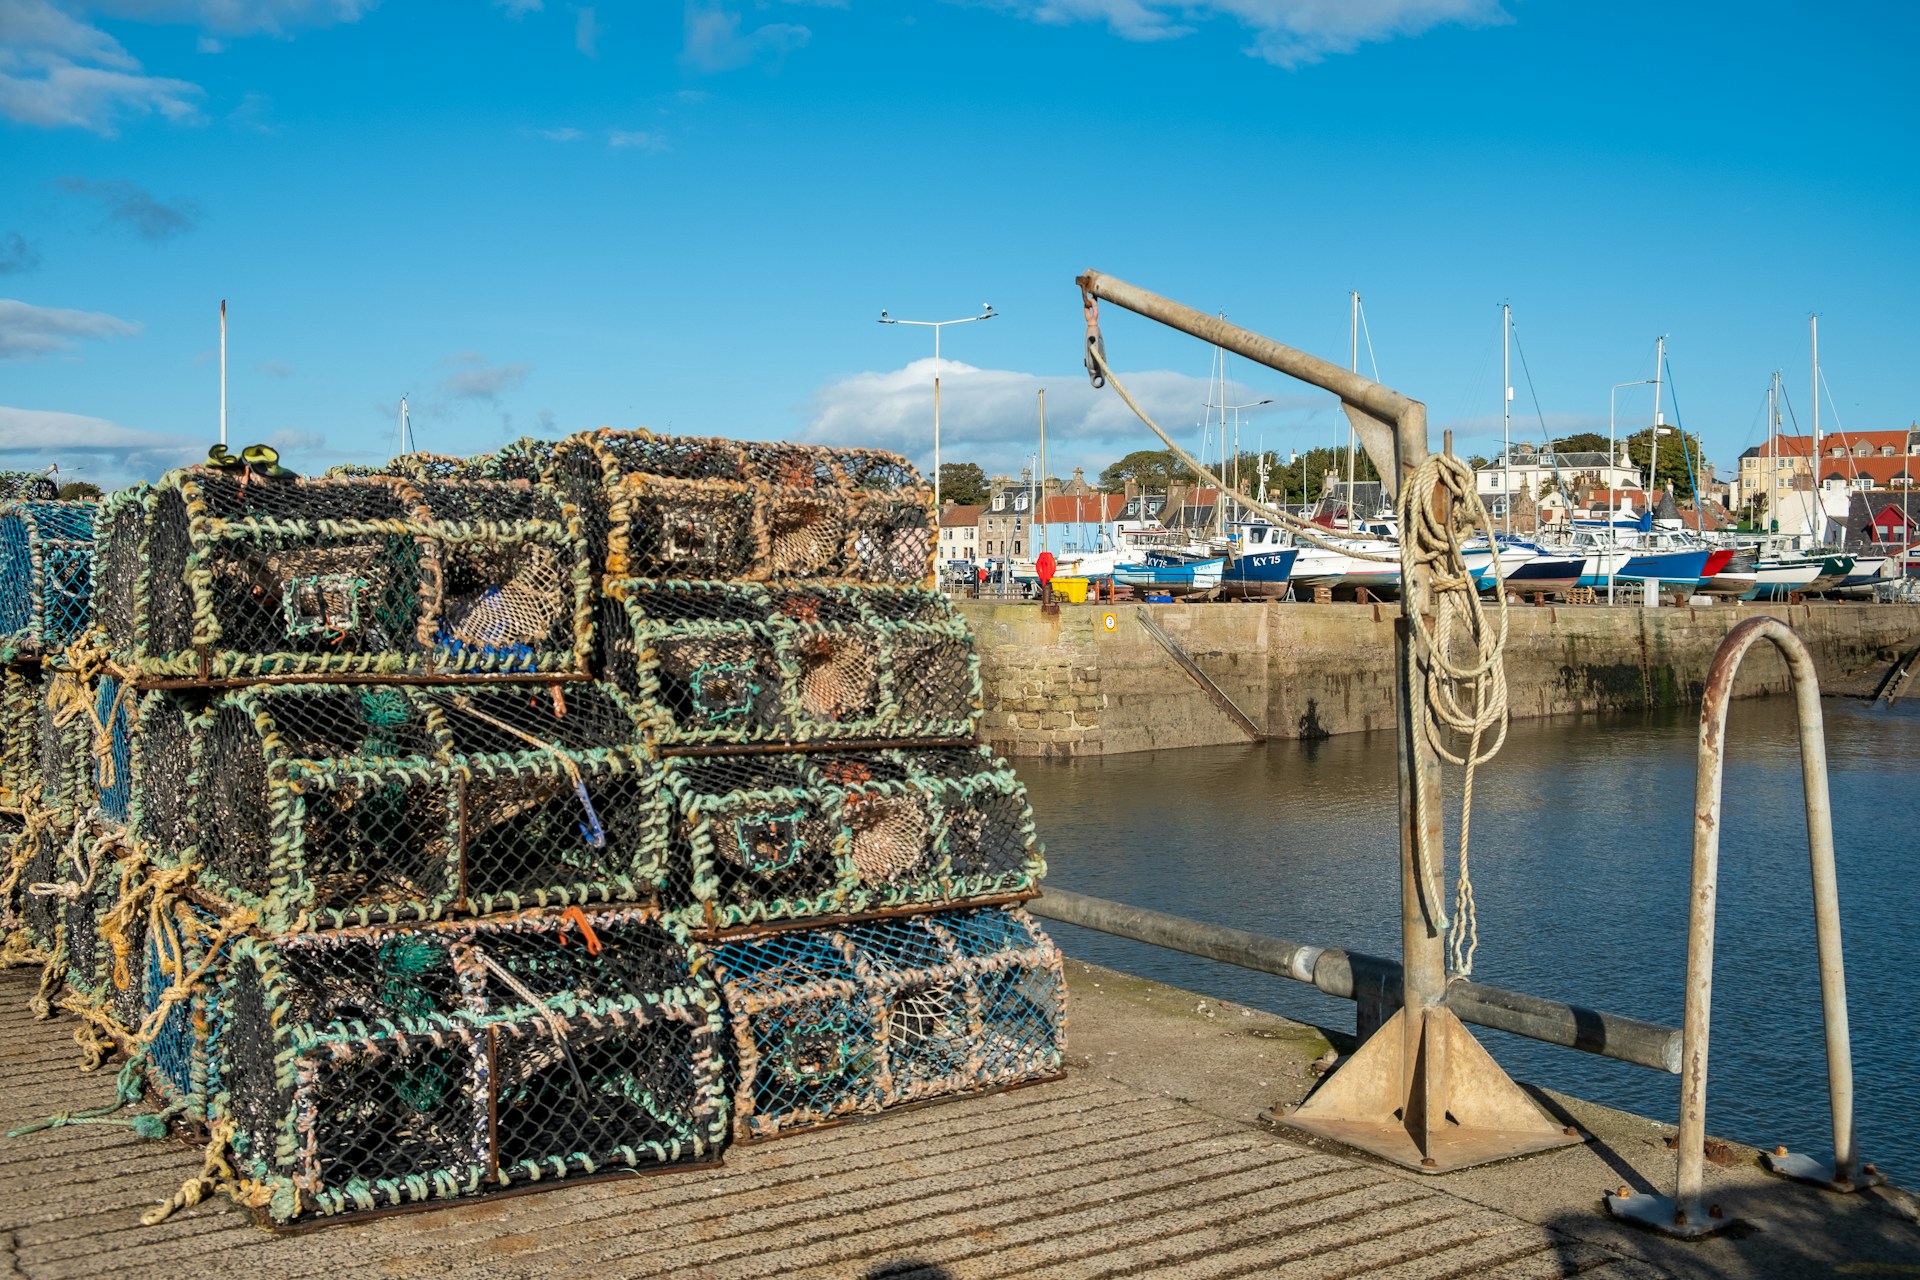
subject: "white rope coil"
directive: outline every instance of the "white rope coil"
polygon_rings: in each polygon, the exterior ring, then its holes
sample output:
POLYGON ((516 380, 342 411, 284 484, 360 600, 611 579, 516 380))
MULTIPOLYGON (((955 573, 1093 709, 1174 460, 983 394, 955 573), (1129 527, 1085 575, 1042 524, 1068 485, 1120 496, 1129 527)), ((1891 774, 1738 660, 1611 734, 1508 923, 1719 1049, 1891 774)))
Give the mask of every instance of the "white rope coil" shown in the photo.
MULTIPOLYGON (((1488 620, 1475 576, 1464 560, 1463 542, 1477 530, 1485 534, 1493 555, 1493 573, 1499 578, 1499 556, 1490 516, 1477 494, 1474 472, 1466 462, 1450 455, 1430 455, 1400 492, 1402 591, 1413 591, 1419 568, 1428 574, 1418 597, 1408 595, 1408 614, 1426 663, 1425 687, 1417 703, 1422 728, 1439 759, 1464 768, 1454 919, 1441 922, 1448 932, 1449 967, 1456 976, 1470 976, 1477 944, 1477 921, 1470 862, 1471 814, 1476 768, 1499 752, 1508 729, 1508 694, 1502 657, 1509 629, 1505 591, 1496 589, 1497 621, 1488 620), (1464 751, 1454 748, 1465 737, 1464 751)), ((1430 872, 1443 867, 1444 851, 1425 848, 1425 823, 1415 823, 1423 882, 1432 883, 1430 872)))

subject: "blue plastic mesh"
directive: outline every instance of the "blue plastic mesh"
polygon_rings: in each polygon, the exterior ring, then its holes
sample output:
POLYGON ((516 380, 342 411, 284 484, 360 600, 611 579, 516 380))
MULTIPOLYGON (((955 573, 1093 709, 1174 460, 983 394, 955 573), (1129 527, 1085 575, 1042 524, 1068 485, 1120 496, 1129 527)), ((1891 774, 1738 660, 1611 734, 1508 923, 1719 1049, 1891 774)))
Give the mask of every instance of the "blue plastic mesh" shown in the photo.
POLYGON ((0 647, 24 653, 40 653, 64 647, 86 627, 91 617, 94 504, 89 503, 28 501, 10 503, 0 508, 0 647))
POLYGON ((94 718, 108 729, 108 750, 105 756, 96 760, 94 765, 97 790, 97 811, 102 819, 123 826, 127 823, 132 789, 132 752, 135 709, 139 698, 119 678, 110 675, 102 677, 95 699, 94 718))

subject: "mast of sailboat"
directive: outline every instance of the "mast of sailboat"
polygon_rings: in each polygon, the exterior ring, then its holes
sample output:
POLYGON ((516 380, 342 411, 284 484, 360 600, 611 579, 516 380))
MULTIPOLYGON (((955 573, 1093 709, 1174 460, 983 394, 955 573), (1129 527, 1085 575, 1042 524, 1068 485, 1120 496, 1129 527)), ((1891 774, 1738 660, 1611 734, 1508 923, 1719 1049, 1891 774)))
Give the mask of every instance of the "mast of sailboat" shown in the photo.
POLYGON ((1662 389, 1661 375, 1664 362, 1664 334, 1657 339, 1655 376, 1653 382, 1655 396, 1652 426, 1650 430, 1650 447, 1649 468, 1645 497, 1649 521, 1652 515, 1653 503, 1652 495, 1657 478, 1657 460, 1658 442, 1662 427, 1661 395, 1662 389))
POLYGON ((1512 530, 1511 517, 1514 500, 1511 481, 1511 444, 1510 413, 1513 396, 1510 373, 1511 326, 1510 315, 1510 304, 1503 303, 1503 473, 1502 484, 1504 496, 1503 506, 1505 532, 1510 535, 1512 530))
POLYGON ((1045 427, 1045 391, 1043 387, 1038 389, 1039 465, 1039 496, 1034 514, 1036 557, 1048 549, 1046 542, 1046 520, 1045 507, 1047 499, 1046 484, 1047 469, 1045 427))
POLYGON ((404 456, 412 452, 408 396, 403 394, 400 402, 398 416, 398 448, 400 455, 404 456))
POLYGON ((1820 468, 1819 362, 1818 353, 1817 314, 1809 314, 1812 395, 1811 426, 1812 435, 1810 459, 1813 481, 1813 509, 1809 513, 1810 534, 1814 537, 1816 547, 1824 543, 1824 506, 1820 468))
MULTIPOLYGON (((1357 435, 1350 419, 1350 435, 1345 502, 1348 532, 1352 532, 1354 528, 1357 435)), ((1351 303, 1350 340, 1351 368, 1357 375, 1360 307, 1360 296, 1357 291, 1350 291, 1351 303)))

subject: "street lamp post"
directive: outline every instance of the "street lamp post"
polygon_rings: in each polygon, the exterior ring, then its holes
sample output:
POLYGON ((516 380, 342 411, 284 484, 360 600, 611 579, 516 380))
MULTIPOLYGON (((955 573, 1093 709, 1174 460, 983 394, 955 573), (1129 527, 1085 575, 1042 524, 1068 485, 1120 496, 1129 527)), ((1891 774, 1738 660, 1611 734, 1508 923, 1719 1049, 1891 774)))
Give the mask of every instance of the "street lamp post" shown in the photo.
MULTIPOLYGON (((1231 410, 1234 414, 1232 433, 1233 462, 1230 482, 1236 490, 1239 485, 1239 458, 1240 450, 1239 435, 1241 411, 1274 403, 1272 398, 1265 398, 1256 401, 1230 405, 1207 403, 1206 408, 1210 410, 1216 409, 1222 412, 1223 436, 1226 431, 1226 413, 1231 410)), ((1227 495, 1222 494, 1219 501, 1220 509, 1224 510, 1227 495)))
POLYGON ((998 314, 990 304, 983 304, 983 312, 977 315, 942 321, 911 320, 894 318, 883 308, 878 323, 932 328, 934 333, 934 412, 933 427, 935 514, 936 526, 940 517, 941 503, 940 480, 940 330, 946 326, 996 318, 998 314))

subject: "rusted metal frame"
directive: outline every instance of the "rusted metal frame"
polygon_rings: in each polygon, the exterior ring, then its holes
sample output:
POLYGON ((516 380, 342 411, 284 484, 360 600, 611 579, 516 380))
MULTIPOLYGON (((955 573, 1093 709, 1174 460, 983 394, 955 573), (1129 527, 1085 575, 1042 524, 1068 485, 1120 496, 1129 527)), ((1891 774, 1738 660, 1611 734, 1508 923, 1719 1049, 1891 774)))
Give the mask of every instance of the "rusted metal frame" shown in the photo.
POLYGON ((821 753, 896 749, 951 748, 974 748, 982 745, 977 738, 945 738, 911 739, 818 739, 801 742, 768 742, 760 743, 665 746, 658 749, 661 758, 690 758, 821 753))
MULTIPOLYGON (((1446 1006, 1445 911, 1437 896, 1442 868, 1423 866, 1422 850, 1444 849, 1440 758, 1414 711, 1430 663, 1410 621, 1428 608, 1430 570, 1418 567, 1402 588, 1395 643, 1396 691, 1400 769, 1399 803, 1402 887, 1402 1008, 1297 1110, 1273 1116, 1280 1123, 1352 1145, 1422 1172, 1435 1173, 1538 1151, 1579 1139, 1554 1123, 1511 1081, 1446 1006)), ((1088 348, 1102 349, 1094 298, 1113 303, 1335 394, 1389 491, 1395 498, 1429 457, 1425 406, 1357 373, 1091 270, 1078 278, 1088 322, 1088 348)))
POLYGON ((1786 662, 1794 695, 1801 753, 1834 1148, 1831 1160, 1790 1153, 1782 1146, 1763 1158, 1773 1172, 1845 1193, 1885 1181, 1871 1165, 1860 1166, 1854 1144, 1852 1067, 1823 717, 1815 665, 1805 644, 1784 621, 1763 615, 1738 624, 1727 634, 1710 667, 1701 711, 1692 860, 1681 1092, 1674 1196, 1642 1195, 1608 1196, 1606 1204, 1611 1213, 1678 1236, 1699 1236, 1722 1228, 1731 1222, 1703 1201, 1705 1111, 1727 718, 1737 672, 1748 651, 1763 639, 1771 643, 1786 662))
MULTIPOLYGON (((1327 996, 1357 1001, 1395 1002, 1402 980, 1401 966, 1393 960, 1338 948, 1325 948, 1229 928, 1049 887, 1026 908, 1036 916, 1312 985, 1327 996)), ((1444 1005, 1463 1021, 1677 1075, 1681 1065, 1681 1030, 1482 984, 1456 980, 1448 987, 1444 1005)))
POLYGON ((1139 624, 1176 662, 1185 672, 1236 725, 1250 740, 1256 742, 1265 741, 1268 737, 1250 717, 1245 714, 1217 684, 1200 669, 1195 661, 1145 610, 1136 613, 1139 624))

